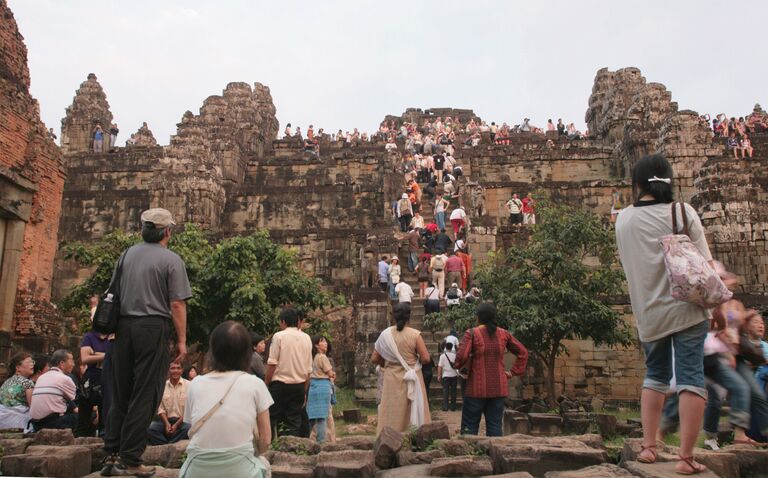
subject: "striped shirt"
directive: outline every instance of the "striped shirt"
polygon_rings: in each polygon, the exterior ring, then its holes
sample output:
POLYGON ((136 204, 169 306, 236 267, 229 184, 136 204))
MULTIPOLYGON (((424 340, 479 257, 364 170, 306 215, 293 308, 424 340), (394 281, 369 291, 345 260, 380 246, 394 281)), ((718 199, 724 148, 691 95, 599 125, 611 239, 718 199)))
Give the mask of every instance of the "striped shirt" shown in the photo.
POLYGON ((54 413, 62 414, 66 413, 68 401, 75 399, 76 387, 72 379, 66 375, 57 367, 52 367, 49 371, 40 376, 34 388, 30 408, 30 417, 34 420, 40 420, 54 413))

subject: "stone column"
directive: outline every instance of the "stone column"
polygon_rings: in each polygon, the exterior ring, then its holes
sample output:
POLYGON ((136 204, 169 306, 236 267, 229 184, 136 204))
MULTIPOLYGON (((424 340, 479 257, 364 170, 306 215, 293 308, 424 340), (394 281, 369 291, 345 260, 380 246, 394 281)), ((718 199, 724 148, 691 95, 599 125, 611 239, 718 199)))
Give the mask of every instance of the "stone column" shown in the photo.
POLYGON ((2 252, 2 265, 0 269, 0 331, 10 332, 12 328, 15 300, 20 270, 19 267, 23 250, 23 246, 24 232, 26 224, 24 221, 10 219, 1 221, 5 224, 4 246, 2 252))

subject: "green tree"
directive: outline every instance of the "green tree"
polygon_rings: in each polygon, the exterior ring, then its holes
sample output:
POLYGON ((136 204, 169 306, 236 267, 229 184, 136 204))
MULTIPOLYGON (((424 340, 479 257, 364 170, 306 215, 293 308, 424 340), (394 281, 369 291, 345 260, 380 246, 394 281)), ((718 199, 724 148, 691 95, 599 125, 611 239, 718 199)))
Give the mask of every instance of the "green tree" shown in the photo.
MULTIPOLYGON (((510 330, 546 368, 545 382, 550 402, 555 399, 555 364, 557 357, 566 351, 562 341, 576 339, 591 339, 596 346, 625 346, 630 344, 632 336, 630 327, 610 305, 610 300, 622 291, 623 273, 617 263, 614 236, 611 230, 605 228, 597 216, 587 211, 542 200, 537 205, 537 224, 527 246, 510 248, 492 255, 476 272, 475 283, 481 289, 484 300, 492 301, 497 307, 501 326, 510 330)), ((457 327, 473 324, 472 309, 454 311, 456 316, 443 319, 457 327)))
MULTIPOLYGON (((309 277, 301 268, 295 253, 271 241, 266 231, 259 231, 251 235, 227 238, 213 245, 210 236, 195 225, 187 225, 184 230, 172 235, 169 248, 180 255, 185 262, 194 297, 187 302, 189 338, 191 342, 205 342, 211 330, 223 320, 237 320, 250 329, 266 335, 277 329, 277 316, 282 305, 291 304, 306 312, 342 304, 344 298, 325 290, 319 279, 309 277)), ((83 316, 90 296, 106 290, 116 263, 122 251, 141 240, 139 234, 126 234, 118 231, 105 236, 100 240, 88 243, 75 243, 65 246, 65 258, 75 260, 80 266, 93 267, 93 273, 83 282, 75 286, 61 304, 65 311, 83 316)), ((319 318, 311 321, 310 331, 314 333, 327 333, 328 326, 319 318)))

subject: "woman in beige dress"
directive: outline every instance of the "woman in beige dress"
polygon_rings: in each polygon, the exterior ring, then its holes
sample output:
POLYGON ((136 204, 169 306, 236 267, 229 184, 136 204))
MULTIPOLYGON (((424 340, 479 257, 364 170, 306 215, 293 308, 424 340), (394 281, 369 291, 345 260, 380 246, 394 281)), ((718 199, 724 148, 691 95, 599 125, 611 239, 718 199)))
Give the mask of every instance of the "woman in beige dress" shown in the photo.
POLYGON ((406 326, 410 318, 410 304, 397 304, 393 313, 396 325, 383 330, 377 341, 371 358, 372 362, 380 366, 384 375, 382 395, 378 410, 377 435, 386 425, 403 433, 411 426, 418 426, 431 421, 427 396, 420 365, 430 363, 430 357, 420 331, 406 326))

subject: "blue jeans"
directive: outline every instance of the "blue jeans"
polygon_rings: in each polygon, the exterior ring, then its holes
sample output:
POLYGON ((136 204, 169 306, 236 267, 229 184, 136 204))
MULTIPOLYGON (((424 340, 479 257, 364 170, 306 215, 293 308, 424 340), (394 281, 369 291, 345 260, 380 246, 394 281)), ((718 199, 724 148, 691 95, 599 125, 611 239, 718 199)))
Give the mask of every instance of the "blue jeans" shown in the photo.
POLYGON ((409 252, 408 257, 408 270, 413 273, 415 269, 418 264, 418 251, 413 251, 415 252, 409 252))
POLYGON ((445 224, 445 213, 446 212, 442 211, 440 212, 436 212, 435 215, 436 224, 437 224, 439 230, 445 230, 446 225, 445 224))
POLYGON ((704 320, 698 324, 655 341, 642 343, 646 358, 647 373, 643 383, 643 388, 652 390, 662 393, 666 393, 673 375, 672 360, 674 353, 674 374, 676 378, 678 393, 685 391, 693 392, 706 399, 707 393, 705 388, 703 358, 703 346, 708 328, 708 321, 704 320))
POLYGON ((311 419, 310 424, 315 426, 316 434, 316 440, 319 444, 325 442, 327 429, 327 419, 311 419))
MULTIPOLYGON (((730 406, 729 420, 731 425, 744 429, 748 429, 750 420, 750 390, 747 383, 737 370, 732 368, 716 355, 712 355, 705 358, 705 371, 707 377, 727 390, 730 406)), ((718 393, 711 393, 708 399, 704 417, 704 429, 708 436, 715 436, 718 431, 719 420, 723 402, 718 393)))
POLYGON ((390 279, 388 283, 388 287, 390 298, 395 299, 397 298, 397 294, 395 292, 395 285, 390 279))
MULTIPOLYGON (((191 428, 189 423, 182 423, 178 429, 170 436, 165 434, 165 427, 163 422, 159 420, 155 420, 150 425, 148 432, 148 443, 151 445, 160 445, 174 443, 179 441, 188 439, 188 433, 190 428, 191 428)), ((173 425, 179 420, 176 416, 168 419, 169 423, 173 425)))
POLYGON ((489 398, 483 398, 463 397, 461 425, 461 434, 476 435, 478 434, 481 416, 485 415, 486 425, 486 436, 503 436, 503 417, 505 406, 505 397, 489 398))

